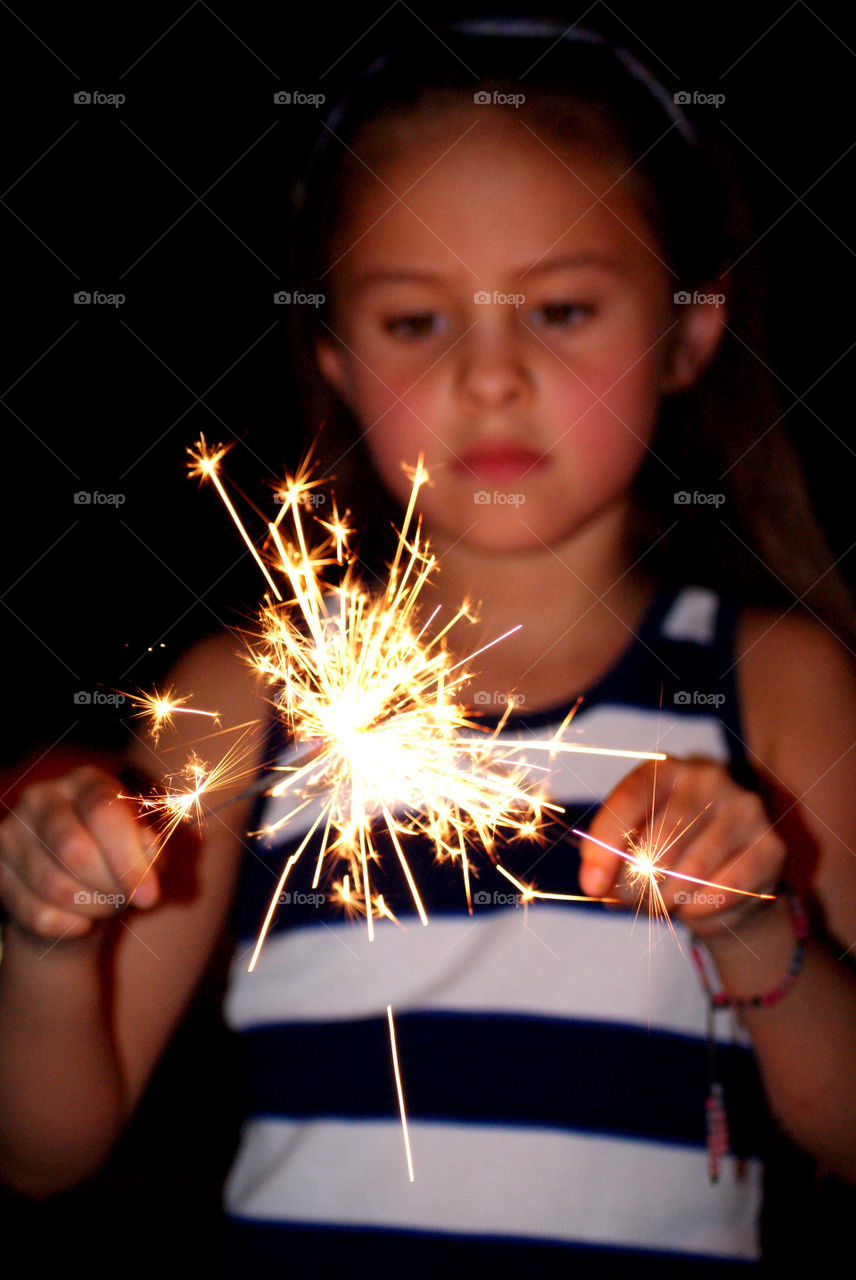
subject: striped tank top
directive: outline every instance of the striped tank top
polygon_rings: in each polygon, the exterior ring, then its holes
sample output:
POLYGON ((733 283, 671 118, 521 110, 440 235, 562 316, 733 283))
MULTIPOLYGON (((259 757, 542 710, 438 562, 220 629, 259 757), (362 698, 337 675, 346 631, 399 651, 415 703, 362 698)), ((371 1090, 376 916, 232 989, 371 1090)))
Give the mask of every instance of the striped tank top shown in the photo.
MULTIPOLYGON (((299 815, 276 837, 251 840, 235 904, 236 946, 225 1016, 243 1043, 248 1112, 225 1194, 234 1275, 370 1274, 399 1264, 408 1276, 480 1267, 486 1275, 631 1275, 647 1264, 659 1277, 746 1269, 758 1261, 763 1099, 748 1038, 731 1026, 717 1026, 717 1070, 726 1090, 732 1149, 715 1184, 708 1179, 704 1104, 711 1079, 705 1005, 689 954, 688 933, 676 924, 678 941, 663 927, 596 903, 521 902, 487 857, 474 852, 473 913, 467 911, 460 866, 435 865, 433 846, 410 838, 407 853, 431 923, 420 925, 393 849, 373 871, 373 892, 381 892, 399 921, 375 920, 376 938, 369 943, 364 919, 348 921, 323 883, 312 890, 316 846, 309 845, 295 867, 254 972, 246 968, 281 869, 312 823, 299 815), (392 1005, 415 1173, 409 1182, 390 1047, 386 1005, 392 1005)), ((754 785, 744 750, 734 666, 735 607, 707 588, 687 587, 658 593, 623 656, 586 695, 568 731, 567 741, 721 760, 743 786, 754 785)), ((500 859, 519 879, 557 893, 578 892, 579 855, 570 827, 588 827, 598 807, 635 761, 565 753, 551 764, 549 794, 566 812, 545 843, 511 842, 500 859)), ((503 733, 547 737, 568 712, 563 708, 517 716, 503 733)), ((251 830, 276 822, 285 801, 262 797, 251 830)))

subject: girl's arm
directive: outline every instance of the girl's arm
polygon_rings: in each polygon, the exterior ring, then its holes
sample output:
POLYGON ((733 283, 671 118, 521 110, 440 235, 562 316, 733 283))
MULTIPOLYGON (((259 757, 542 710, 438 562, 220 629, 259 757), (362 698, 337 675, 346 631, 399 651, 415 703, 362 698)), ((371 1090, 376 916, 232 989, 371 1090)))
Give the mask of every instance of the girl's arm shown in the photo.
MULTIPOLYGON (((802 971, 783 997, 767 1007, 745 1009, 740 1016, 752 1037, 769 1103, 783 1129, 827 1169, 856 1182, 856 941, 856 674, 845 650, 817 623, 753 612, 744 618, 739 637, 738 673, 749 757, 766 787, 765 801, 735 785, 724 767, 711 761, 670 761, 658 768, 656 806, 652 806, 653 766, 645 765, 629 774, 610 795, 592 825, 591 834, 622 848, 625 833, 667 815, 665 831, 698 819, 666 859, 678 871, 731 886, 762 892, 777 889, 785 877, 808 899, 813 922, 802 971)), ((742 999, 777 990, 787 973, 797 941, 785 895, 769 907, 730 895, 725 900, 672 878, 660 884, 668 905, 708 947, 727 995, 742 999)), ((618 860, 585 841, 583 881, 586 892, 597 893, 619 873, 618 860)))
MULTIPOLYGON (((28 789, 14 813, 0 825, 0 893, 11 918, 4 931, 0 987, 0 1176, 18 1191, 40 1197, 67 1188, 97 1170, 135 1108, 152 1071, 204 971, 225 922, 234 889, 251 801, 234 799, 247 786, 247 776, 212 797, 212 804, 228 805, 209 818, 200 841, 185 827, 142 883, 157 886, 135 900, 142 909, 115 907, 116 896, 128 899, 148 863, 148 840, 135 803, 115 799, 120 783, 86 767, 62 779, 28 789)), ((256 680, 234 655, 235 643, 225 638, 204 642, 184 658, 171 677, 176 696, 193 695, 188 705, 219 710, 223 728, 265 718, 265 708, 256 680)), ((141 734, 131 753, 132 762, 154 779, 180 771, 193 747, 212 764, 239 735, 230 732, 209 738, 211 721, 177 714, 173 731, 165 729, 155 752, 141 734)), ((262 732, 255 727, 244 740, 248 771, 260 760, 262 732)))

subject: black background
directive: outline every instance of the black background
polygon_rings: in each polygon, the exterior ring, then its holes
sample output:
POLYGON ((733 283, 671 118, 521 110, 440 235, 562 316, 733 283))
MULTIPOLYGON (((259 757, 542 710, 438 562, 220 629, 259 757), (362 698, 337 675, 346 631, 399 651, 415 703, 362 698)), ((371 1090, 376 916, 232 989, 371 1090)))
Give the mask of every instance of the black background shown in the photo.
MULTIPOLYGON (((185 450, 204 430, 209 440, 235 439, 228 473, 262 503, 295 447, 282 309, 273 304, 274 291, 286 287, 283 224, 289 177, 317 122, 316 106, 275 106, 272 95, 283 88, 328 94, 401 24, 429 28, 456 6, 303 13, 298 28, 283 6, 191 5, 28 7, 19 20, 0 9, 9 66, 4 82, 4 298, 8 323, 3 354, 2 608, 6 656, 3 750, 10 765, 31 747, 78 739, 96 742, 120 733, 115 708, 74 703, 75 692, 149 686, 190 639, 224 622, 233 624, 253 608, 260 581, 214 493, 187 479, 185 450), (125 294, 123 306, 73 304, 79 290, 125 294), (80 490, 124 495, 123 506, 74 504, 80 490), (79 91, 126 95, 122 107, 73 102, 79 91)), ((593 5, 586 16, 640 51, 669 88, 725 93, 722 107, 704 107, 731 136, 754 197, 773 291, 775 362, 821 516, 852 582, 851 517, 855 464, 852 399, 856 251, 851 194, 856 182, 852 94, 856 63, 856 23, 829 5, 809 6, 593 5)))
MULTIPOLYGON (((2 490, 3 758, 8 769, 55 746, 118 743, 123 723, 113 707, 75 703, 75 692, 149 687, 194 637, 252 612, 259 580, 214 494, 186 478, 186 450, 204 430, 209 440, 235 440, 228 471, 260 503, 295 449, 282 310, 272 303, 275 291, 287 288, 283 226, 289 179, 317 124, 317 107, 273 104, 280 89, 328 95, 401 25, 421 26, 427 42, 440 18, 470 12, 455 5, 360 5, 347 10, 199 0, 191 5, 2 5, 3 193, 5 331, 2 374, 2 490), (125 294, 123 306, 74 305, 80 291, 125 294), (74 504, 75 492, 123 494, 122 506, 74 504), (121 107, 73 100, 81 92, 126 95, 121 107)), ((856 452, 851 390, 855 366, 856 229, 851 211, 856 169, 853 87, 856 80, 856 19, 834 4, 631 4, 619 2, 544 13, 599 26, 642 54, 668 88, 725 93, 716 122, 731 134, 756 206, 773 296, 775 372, 795 407, 791 420, 825 528, 851 584, 856 578, 851 546, 856 452)))

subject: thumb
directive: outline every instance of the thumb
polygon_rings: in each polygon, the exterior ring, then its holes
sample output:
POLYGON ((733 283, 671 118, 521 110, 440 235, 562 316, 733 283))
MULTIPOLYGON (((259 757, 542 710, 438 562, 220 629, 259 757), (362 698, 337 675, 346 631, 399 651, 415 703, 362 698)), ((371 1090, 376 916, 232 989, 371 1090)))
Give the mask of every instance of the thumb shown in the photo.
POLYGON ((147 909, 155 905, 160 900, 160 885, 158 873, 154 865, 158 850, 155 833, 148 828, 144 828, 142 841, 147 859, 149 864, 136 881, 129 898, 129 904, 139 909, 147 909))

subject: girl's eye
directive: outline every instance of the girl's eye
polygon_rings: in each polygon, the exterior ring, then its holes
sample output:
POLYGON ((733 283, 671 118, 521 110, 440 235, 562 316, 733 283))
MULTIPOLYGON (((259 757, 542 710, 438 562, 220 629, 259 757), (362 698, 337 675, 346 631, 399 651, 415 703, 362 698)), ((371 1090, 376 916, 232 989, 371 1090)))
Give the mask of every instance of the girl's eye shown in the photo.
POLYGON ((585 319, 594 314, 594 307, 587 304, 564 301, 544 304, 534 310, 535 324, 542 324, 552 328, 566 329, 576 327, 585 319))
POLYGON ((402 314, 391 317, 383 322, 384 331, 406 340, 411 340, 434 335, 442 329, 443 325, 442 317, 432 312, 402 314))

